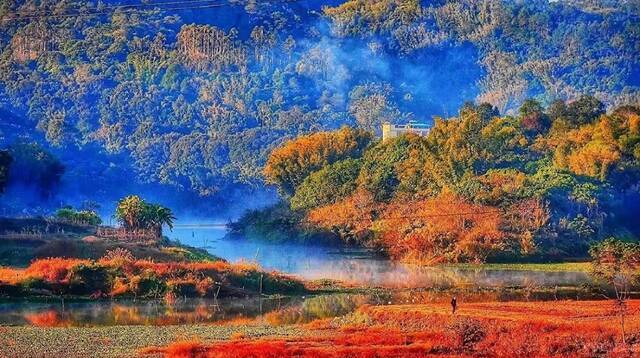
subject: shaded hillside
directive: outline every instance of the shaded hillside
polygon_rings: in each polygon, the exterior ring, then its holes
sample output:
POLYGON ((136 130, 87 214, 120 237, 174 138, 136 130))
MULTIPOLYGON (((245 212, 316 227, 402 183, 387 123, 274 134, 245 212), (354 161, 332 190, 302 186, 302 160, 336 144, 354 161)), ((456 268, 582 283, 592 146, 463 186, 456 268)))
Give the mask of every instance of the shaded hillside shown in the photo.
POLYGON ((608 105, 637 101, 640 72, 638 64, 640 33, 637 8, 620 1, 594 8, 589 2, 434 1, 421 3, 415 0, 259 2, 242 0, 200 9, 186 5, 179 9, 156 2, 137 8, 118 8, 125 2, 70 1, 63 3, 4 2, 0 7, 0 142, 3 147, 21 138, 46 142, 68 169, 63 179, 73 191, 95 198, 88 188, 99 188, 105 198, 112 188, 123 188, 122 178, 134 178, 151 190, 159 184, 182 195, 224 197, 229 190, 247 186, 261 187, 261 169, 270 150, 287 139, 309 132, 337 128, 345 124, 376 131, 382 121, 402 122, 412 119, 430 122, 433 115, 450 116, 468 99, 490 102, 504 112, 516 108, 526 96, 536 96, 545 104, 556 98, 575 99, 578 93, 593 93, 608 105))

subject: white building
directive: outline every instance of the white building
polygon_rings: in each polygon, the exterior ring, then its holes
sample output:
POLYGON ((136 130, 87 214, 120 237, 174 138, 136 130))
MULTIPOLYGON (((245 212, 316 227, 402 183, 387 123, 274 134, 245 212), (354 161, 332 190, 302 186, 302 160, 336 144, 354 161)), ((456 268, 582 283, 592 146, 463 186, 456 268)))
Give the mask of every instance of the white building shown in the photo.
POLYGON ((382 128, 382 133, 383 141, 400 136, 400 135, 408 133, 413 133, 419 136, 425 136, 429 133, 430 127, 429 125, 412 121, 405 125, 395 125, 388 122, 383 123, 382 128))

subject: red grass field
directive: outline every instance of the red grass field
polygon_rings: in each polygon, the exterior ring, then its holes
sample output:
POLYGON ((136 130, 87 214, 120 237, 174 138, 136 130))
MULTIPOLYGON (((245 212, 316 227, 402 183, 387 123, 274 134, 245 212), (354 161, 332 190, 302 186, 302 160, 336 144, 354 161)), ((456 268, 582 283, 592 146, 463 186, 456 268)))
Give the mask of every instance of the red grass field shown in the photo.
POLYGON ((141 351, 141 355, 162 354, 168 357, 411 357, 438 356, 525 357, 589 357, 600 356, 631 357, 640 355, 640 300, 629 302, 626 320, 626 346, 622 344, 618 317, 615 315, 613 301, 501 302, 462 304, 455 316, 450 313, 450 307, 444 304, 380 306, 365 306, 345 317, 315 321, 305 325, 308 335, 296 338, 271 337, 262 339, 244 339, 241 335, 230 341, 204 343, 196 341, 180 341, 166 347, 150 347, 141 351))

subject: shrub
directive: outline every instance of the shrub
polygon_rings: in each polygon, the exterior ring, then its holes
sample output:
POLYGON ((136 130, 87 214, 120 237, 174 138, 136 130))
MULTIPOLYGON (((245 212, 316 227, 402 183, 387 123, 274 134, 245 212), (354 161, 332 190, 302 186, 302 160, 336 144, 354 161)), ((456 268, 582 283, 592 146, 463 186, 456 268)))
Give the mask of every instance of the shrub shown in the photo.
POLYGON ((165 282, 155 275, 146 273, 142 276, 135 276, 131 279, 130 286, 131 290, 136 296, 145 297, 159 297, 163 295, 167 288, 165 282))
POLYGON ((486 332, 484 327, 480 321, 472 318, 462 318, 453 323, 450 327, 457 339, 458 347, 460 350, 469 352, 474 350, 476 344, 482 341, 486 336, 486 332))
POLYGON ((99 262, 107 264, 114 266, 120 266, 133 263, 136 259, 130 251, 124 248, 118 247, 113 249, 106 251, 102 258, 100 258, 99 262))
POLYGON ((104 266, 97 264, 82 264, 72 268, 70 275, 70 292, 76 294, 92 294, 98 292, 108 293, 111 288, 111 283, 113 279, 109 273, 108 269, 104 266))
POLYGON ((130 286, 127 284, 126 279, 120 277, 116 277, 113 282, 112 288, 111 289, 110 294, 112 297, 130 294, 131 292, 130 286))
POLYGON ((182 279, 180 280, 171 280, 167 281, 167 290, 173 293, 179 297, 194 297, 198 296, 198 291, 196 281, 193 279, 182 279))
POLYGON ((213 292, 213 289, 215 285, 215 281, 211 278, 207 277, 205 278, 197 281, 196 283, 196 287, 197 293, 201 296, 206 296, 213 292))
POLYGON ((275 273, 268 274, 257 270, 257 268, 251 268, 248 270, 241 270, 243 271, 234 270, 227 278, 229 282, 233 285, 239 286, 257 292, 260 288, 261 274, 262 276, 262 293, 271 294, 281 293, 281 294, 305 292, 305 287, 300 281, 294 280, 284 275, 279 275, 275 273))
POLYGON ((190 341, 179 341, 172 343, 165 348, 152 347, 148 347, 141 350, 140 354, 144 355, 151 354, 161 354, 166 357, 179 358, 185 358, 206 356, 207 348, 203 344, 196 340, 190 341))
POLYGON ((22 295, 23 293, 23 288, 20 286, 13 284, 8 284, 1 282, 0 283, 0 296, 16 297, 22 295))
POLYGON ((68 282, 71 269, 76 266, 84 264, 89 264, 89 260, 57 258, 49 258, 45 259, 39 259, 33 262, 25 271, 26 276, 29 277, 39 278, 51 283, 55 283, 68 282))
POLYGON ((55 218, 59 221, 72 224, 83 225, 89 225, 96 226, 101 224, 102 222, 101 218, 93 211, 87 210, 83 210, 79 211, 69 207, 65 207, 58 210, 55 215, 55 218))
POLYGON ((21 281, 18 285, 27 291, 34 290, 50 290, 51 288, 50 284, 45 281, 44 279, 40 278, 29 277, 21 281))

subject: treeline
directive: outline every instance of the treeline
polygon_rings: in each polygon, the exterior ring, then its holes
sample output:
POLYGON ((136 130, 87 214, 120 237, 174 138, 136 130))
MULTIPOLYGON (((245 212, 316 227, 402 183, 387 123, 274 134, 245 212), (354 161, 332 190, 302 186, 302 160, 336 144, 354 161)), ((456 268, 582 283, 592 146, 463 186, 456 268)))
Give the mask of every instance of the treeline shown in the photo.
POLYGON ((19 187, 19 190, 28 189, 40 198, 48 198, 53 194, 59 185, 61 178, 65 171, 65 168, 57 158, 37 143, 33 142, 18 142, 4 149, 0 149, 0 197, 8 186, 19 187))
POLYGON ((438 118, 426 138, 408 134, 385 141, 373 140, 371 134, 346 127, 334 132, 320 132, 288 141, 272 152, 264 171, 267 180, 277 186, 293 212, 300 217, 298 228, 331 231, 345 241, 382 249, 394 259, 427 263, 454 262, 477 262, 521 258, 537 259, 586 256, 591 243, 610 236, 636 238, 640 233, 634 219, 640 212, 640 107, 625 106, 605 114, 603 104, 591 96, 583 96, 570 104, 558 100, 546 108, 534 100, 526 100, 515 116, 502 116, 489 104, 467 104, 461 108, 457 117, 446 119, 438 118))
POLYGON ((320 9, 329 2, 318 1, 308 5, 286 2, 233 1, 227 6, 209 10, 163 12, 150 5, 143 11, 110 10, 89 1, 44 2, 12 1, 0 3, 0 110, 0 142, 23 137, 33 139, 36 128, 52 145, 70 149, 81 146, 93 160, 73 159, 66 163, 74 174, 95 173, 98 165, 111 168, 100 175, 111 175, 114 183, 129 172, 114 170, 103 157, 105 152, 124 163, 128 158, 140 181, 169 184, 207 197, 239 183, 261 185, 261 169, 270 151, 288 137, 349 125, 376 131, 384 120, 402 122, 424 114, 453 112, 467 98, 477 97, 503 110, 516 109, 527 96, 538 96, 545 104, 556 98, 575 99, 580 92, 596 93, 608 105, 637 101, 640 33, 637 8, 620 0, 605 9, 582 6, 578 2, 438 1, 426 6, 415 0, 349 0, 338 6, 320 9), (105 12, 98 16, 23 18, 26 14, 91 13, 105 12))
POLYGON ((638 98, 637 83, 633 78, 638 76, 638 45, 640 8, 635 2, 613 1, 555 1, 537 0, 524 2, 483 0, 443 1, 422 2, 417 0, 349 0, 338 6, 325 9, 325 14, 331 19, 337 36, 358 38, 376 43, 377 47, 411 56, 425 49, 442 46, 448 43, 473 43, 480 53, 479 62, 486 72, 480 82, 481 92, 476 100, 490 103, 502 111, 515 107, 532 94, 545 93, 547 97, 575 97, 576 93, 602 93, 613 106, 638 98))

